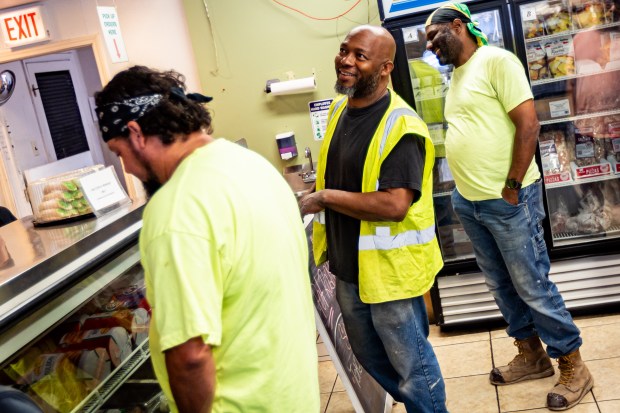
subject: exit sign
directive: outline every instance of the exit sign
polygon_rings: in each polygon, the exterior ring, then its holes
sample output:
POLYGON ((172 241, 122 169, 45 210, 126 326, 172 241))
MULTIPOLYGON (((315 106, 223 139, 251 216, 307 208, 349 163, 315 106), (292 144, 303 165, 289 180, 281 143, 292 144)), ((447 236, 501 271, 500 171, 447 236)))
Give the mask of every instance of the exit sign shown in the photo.
POLYGON ((42 5, 20 9, 16 9, 6 12, 0 13, 0 26, 5 45, 11 48, 44 41, 50 39, 44 22, 42 5))

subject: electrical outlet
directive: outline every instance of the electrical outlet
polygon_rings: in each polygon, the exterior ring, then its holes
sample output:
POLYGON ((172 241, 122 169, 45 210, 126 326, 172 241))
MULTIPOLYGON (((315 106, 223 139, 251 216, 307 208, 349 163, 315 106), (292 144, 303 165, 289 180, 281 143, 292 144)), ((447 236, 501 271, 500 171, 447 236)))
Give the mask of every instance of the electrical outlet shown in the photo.
POLYGON ((40 155, 40 152, 38 147, 34 141, 31 141, 31 145, 34 156, 36 157, 40 155))

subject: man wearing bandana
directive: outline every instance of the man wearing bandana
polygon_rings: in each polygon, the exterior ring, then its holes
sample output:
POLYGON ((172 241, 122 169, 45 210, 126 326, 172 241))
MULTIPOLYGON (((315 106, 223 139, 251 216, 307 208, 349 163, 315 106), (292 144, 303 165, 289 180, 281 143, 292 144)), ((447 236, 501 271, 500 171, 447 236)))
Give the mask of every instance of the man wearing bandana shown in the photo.
POLYGON ((185 94, 183 77, 175 72, 160 72, 145 67, 135 66, 118 74, 95 96, 102 137, 112 151, 121 157, 126 170, 148 184, 151 197, 145 209, 140 237, 140 252, 152 314, 149 333, 151 356, 155 372, 174 412, 317 412, 320 407, 314 315, 308 272, 308 250, 306 238, 295 197, 284 179, 266 160, 255 153, 228 141, 211 137, 211 116, 202 104, 212 99, 199 94, 185 94))
POLYGON ((489 375, 493 385, 505 385, 527 380, 552 376, 555 372, 549 357, 558 358, 560 378, 547 396, 546 405, 551 410, 565 410, 577 404, 593 386, 593 379, 580 356, 581 336, 555 285, 548 277, 550 265, 541 223, 544 218, 540 173, 534 159, 539 129, 531 91, 522 65, 513 53, 487 45, 486 37, 472 20, 467 6, 460 4, 448 4, 434 11, 426 21, 427 48, 436 54, 441 64, 454 64, 450 88, 446 97, 445 116, 448 123, 445 145, 447 159, 456 184, 452 197, 453 206, 472 242, 478 265, 485 275, 487 285, 508 324, 507 333, 515 339, 518 355, 506 366, 494 368, 489 375), (546 353, 540 340, 547 345, 546 353))

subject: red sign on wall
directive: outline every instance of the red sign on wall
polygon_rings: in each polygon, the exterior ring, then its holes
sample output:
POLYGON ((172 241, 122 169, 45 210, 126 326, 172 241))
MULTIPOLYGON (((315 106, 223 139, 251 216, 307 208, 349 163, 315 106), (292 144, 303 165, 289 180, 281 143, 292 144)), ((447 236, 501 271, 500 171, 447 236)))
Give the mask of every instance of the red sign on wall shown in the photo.
POLYGON ((48 40, 49 36, 45 26, 42 14, 43 9, 42 6, 31 7, 13 10, 4 13, 0 13, 0 26, 4 43, 6 46, 11 48, 48 40))

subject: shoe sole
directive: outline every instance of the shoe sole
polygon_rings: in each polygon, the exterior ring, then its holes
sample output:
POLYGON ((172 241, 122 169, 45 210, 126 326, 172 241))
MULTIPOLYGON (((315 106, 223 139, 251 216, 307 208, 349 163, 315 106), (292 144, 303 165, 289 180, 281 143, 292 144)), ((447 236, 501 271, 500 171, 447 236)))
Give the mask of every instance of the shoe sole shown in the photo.
POLYGON ((585 390, 583 391, 578 399, 571 404, 565 407, 556 408, 552 407, 546 406, 548 410, 555 411, 560 411, 567 410, 573 407, 577 404, 584 398, 586 394, 592 390, 594 381, 593 382, 593 377, 590 377, 590 379, 586 384, 584 387, 585 390))
POLYGON ((523 381, 539 379, 551 376, 553 376, 555 373, 553 366, 542 372, 523 376, 516 380, 509 382, 505 382, 501 383, 499 382, 495 382, 489 379, 490 383, 497 386, 503 386, 518 383, 523 381))

